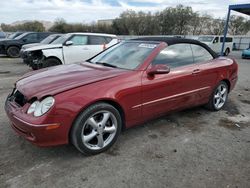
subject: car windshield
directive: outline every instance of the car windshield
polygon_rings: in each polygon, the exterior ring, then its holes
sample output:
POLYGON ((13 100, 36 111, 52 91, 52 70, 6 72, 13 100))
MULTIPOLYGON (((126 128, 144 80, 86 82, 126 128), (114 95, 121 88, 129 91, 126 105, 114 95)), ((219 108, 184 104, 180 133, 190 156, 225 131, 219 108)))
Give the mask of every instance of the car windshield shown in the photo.
POLYGON ((212 37, 208 36, 202 36, 204 37, 199 37, 198 40, 204 42, 213 42, 211 41, 215 38, 211 36, 212 37))
POLYGON ((45 44, 50 44, 51 42, 52 41, 53 41, 56 36, 57 35, 51 35, 47 37, 40 42, 40 43, 45 44))
POLYGON ((16 39, 21 39, 29 33, 24 33, 20 35, 15 38, 16 39))
POLYGON ((143 42, 139 41, 135 41, 131 42, 132 41, 128 41, 126 42, 122 42, 106 50, 89 61, 89 62, 98 64, 102 64, 105 66, 115 67, 125 69, 133 70, 138 67, 153 50, 157 47, 158 43, 143 42))
POLYGON ((9 39, 13 39, 17 37, 23 33, 13 33, 7 37, 9 39))
POLYGON ((62 44, 70 37, 68 36, 72 36, 67 34, 62 36, 61 36, 51 43, 52 44, 62 44))

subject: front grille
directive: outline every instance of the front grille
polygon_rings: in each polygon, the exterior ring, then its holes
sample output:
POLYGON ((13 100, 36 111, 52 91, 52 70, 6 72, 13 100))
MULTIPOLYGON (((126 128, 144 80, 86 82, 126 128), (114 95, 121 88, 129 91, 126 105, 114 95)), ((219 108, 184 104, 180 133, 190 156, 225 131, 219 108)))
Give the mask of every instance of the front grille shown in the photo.
POLYGON ((12 93, 9 98, 9 100, 13 101, 18 104, 18 105, 22 107, 23 106, 27 103, 27 101, 24 95, 19 91, 15 89, 14 89, 12 93))

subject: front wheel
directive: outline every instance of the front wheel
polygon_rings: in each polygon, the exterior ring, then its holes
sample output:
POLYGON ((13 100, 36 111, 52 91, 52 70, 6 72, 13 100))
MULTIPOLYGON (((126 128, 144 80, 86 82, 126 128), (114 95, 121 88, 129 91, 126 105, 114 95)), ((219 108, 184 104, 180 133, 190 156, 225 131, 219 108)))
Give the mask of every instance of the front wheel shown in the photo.
POLYGON ((88 155, 92 155, 100 153, 105 151, 113 145, 117 139, 121 131, 122 123, 121 117, 119 111, 111 105, 104 103, 98 103, 89 107, 80 114, 76 120, 72 128, 70 135, 72 144, 81 152, 88 155))
POLYGON ((225 104, 227 100, 228 96, 228 86, 226 82, 222 81, 221 81, 215 89, 207 105, 206 106, 209 110, 216 111, 220 110, 225 104))
POLYGON ((19 57, 20 53, 20 48, 19 48, 16 46, 11 46, 9 47, 8 47, 7 51, 7 55, 12 58, 16 58, 19 57))
POLYGON ((60 60, 59 60, 55 58, 50 58, 46 59, 42 67, 44 68, 47 67, 56 66, 61 64, 60 60))

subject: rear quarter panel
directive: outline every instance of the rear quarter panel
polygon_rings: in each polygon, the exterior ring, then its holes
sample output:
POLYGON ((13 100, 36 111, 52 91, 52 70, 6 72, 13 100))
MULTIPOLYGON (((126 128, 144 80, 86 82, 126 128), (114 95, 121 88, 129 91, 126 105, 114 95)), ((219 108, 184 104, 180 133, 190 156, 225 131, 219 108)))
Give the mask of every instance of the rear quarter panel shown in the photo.
POLYGON ((238 77, 238 66, 235 60, 233 59, 228 58, 224 57, 220 57, 215 59, 214 60, 199 64, 199 68, 202 72, 202 78, 204 86, 207 85, 211 85, 211 89, 210 94, 214 89, 217 85, 218 85, 220 81, 225 80, 229 81, 230 83, 230 92, 234 87, 238 77))

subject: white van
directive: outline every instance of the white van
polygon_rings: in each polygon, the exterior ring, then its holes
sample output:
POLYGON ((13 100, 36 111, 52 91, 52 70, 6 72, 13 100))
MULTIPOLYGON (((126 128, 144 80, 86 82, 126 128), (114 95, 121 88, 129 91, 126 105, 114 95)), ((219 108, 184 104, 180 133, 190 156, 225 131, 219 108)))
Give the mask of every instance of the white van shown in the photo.
MULTIPOLYGON (((223 42, 223 36, 215 36, 211 35, 213 36, 200 36, 198 39, 199 41, 204 43, 208 45, 213 51, 219 54, 220 52, 221 54, 221 50, 223 42)), ((226 56, 232 51, 233 45, 233 37, 227 36, 229 37, 226 37, 224 49, 224 55, 226 56)))

